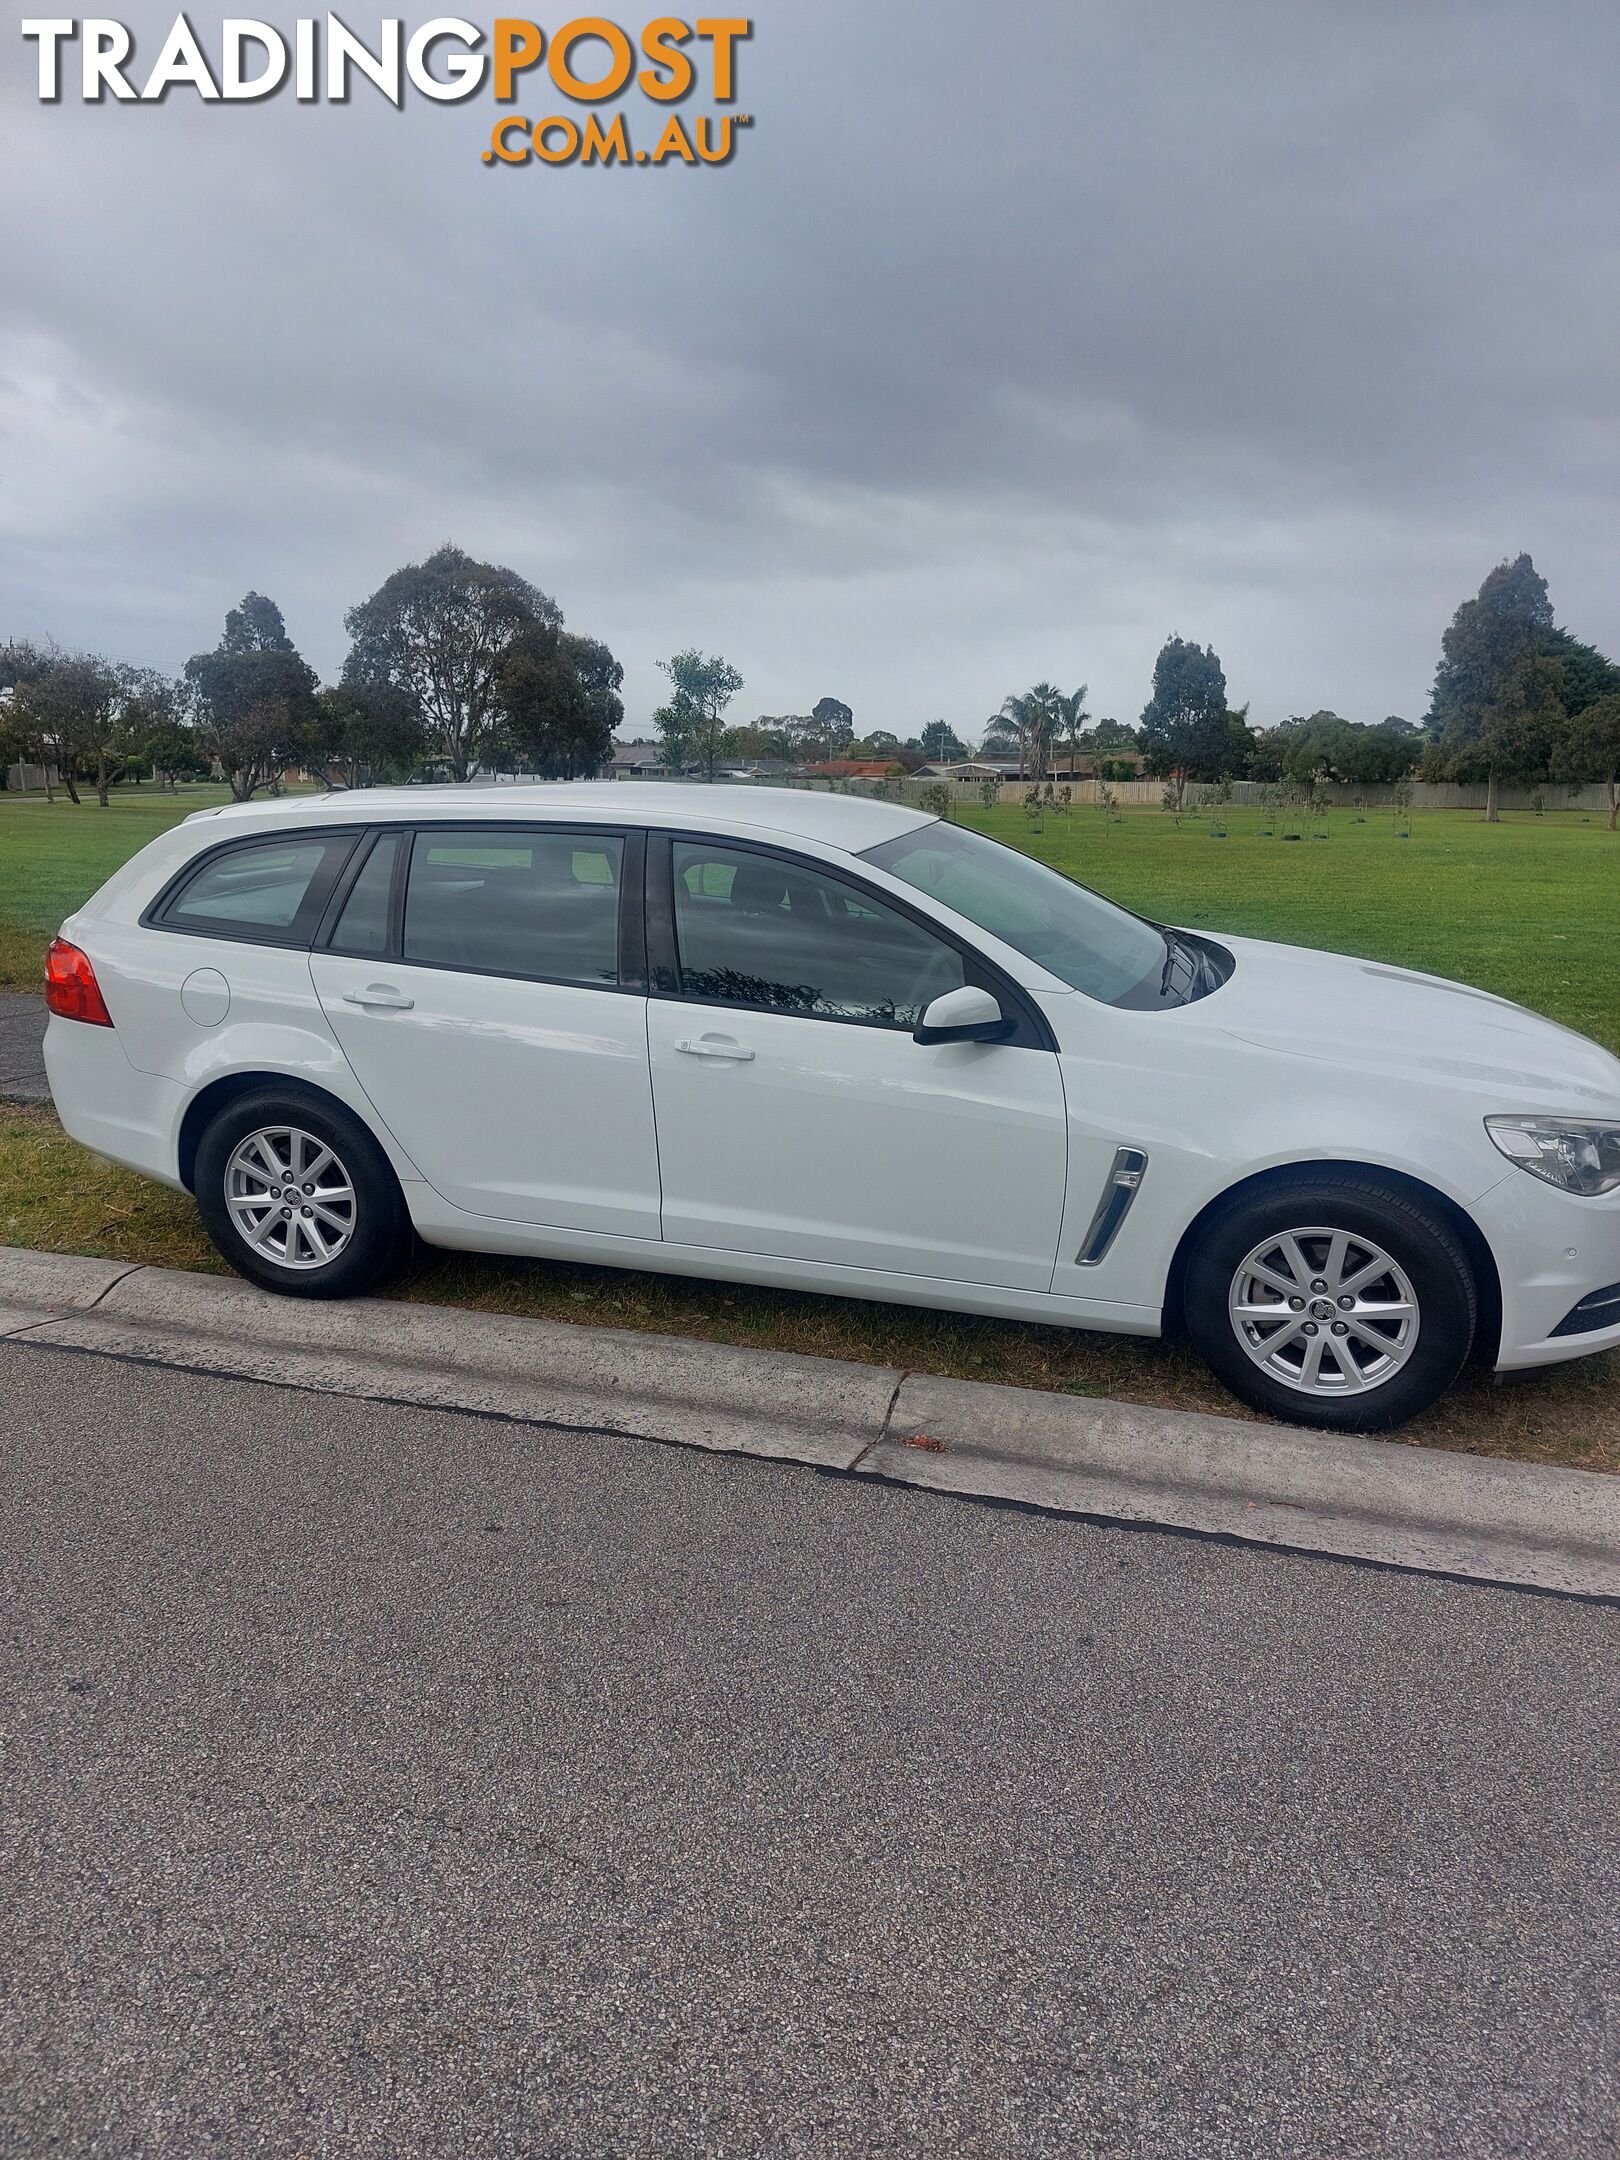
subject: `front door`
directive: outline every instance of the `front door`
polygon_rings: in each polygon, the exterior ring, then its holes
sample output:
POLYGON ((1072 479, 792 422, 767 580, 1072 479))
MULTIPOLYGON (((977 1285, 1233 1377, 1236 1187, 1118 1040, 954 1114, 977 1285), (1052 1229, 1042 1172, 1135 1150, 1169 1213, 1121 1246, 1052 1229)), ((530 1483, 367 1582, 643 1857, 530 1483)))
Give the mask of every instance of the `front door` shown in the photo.
POLYGON ((647 1020, 663 1194, 663 1236, 670 1242, 876 1271, 1044 1292, 1050 1285, 1063 1207, 1066 1155, 1064 1096, 1055 1053, 1033 1044, 916 1044, 911 1033, 925 1004, 969 978, 972 956, 860 885, 806 859, 742 843, 677 838, 653 845, 650 925, 662 942, 647 1020))
POLYGON ((581 827, 467 825, 381 831, 361 864, 325 948, 311 955, 316 988, 334 1035, 380 1115, 430 1185, 449 1203, 474 1215, 591 1232, 657 1239, 659 1192, 639 955, 639 838, 581 827))

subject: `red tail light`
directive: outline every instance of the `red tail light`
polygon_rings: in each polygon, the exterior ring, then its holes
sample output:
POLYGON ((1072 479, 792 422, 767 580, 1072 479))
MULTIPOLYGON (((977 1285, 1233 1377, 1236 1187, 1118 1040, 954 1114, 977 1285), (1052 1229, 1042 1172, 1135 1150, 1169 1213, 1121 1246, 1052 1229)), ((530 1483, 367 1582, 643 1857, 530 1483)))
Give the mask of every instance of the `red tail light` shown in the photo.
POLYGON ((81 949, 59 938, 52 942, 46 957, 46 1002, 49 1012, 62 1017, 105 1027, 113 1026, 89 959, 81 949))

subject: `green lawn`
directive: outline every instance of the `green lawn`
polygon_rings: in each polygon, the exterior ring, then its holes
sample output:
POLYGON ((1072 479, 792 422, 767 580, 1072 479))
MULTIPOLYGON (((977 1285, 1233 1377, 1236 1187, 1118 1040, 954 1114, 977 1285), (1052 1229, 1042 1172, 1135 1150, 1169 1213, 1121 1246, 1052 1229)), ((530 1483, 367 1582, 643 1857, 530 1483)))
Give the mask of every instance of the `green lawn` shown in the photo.
POLYGON ((1464 980, 1539 1010, 1620 1053, 1620 835, 1577 813, 1512 814, 1490 827, 1473 811, 1415 814, 1410 839, 1398 839, 1390 813, 1331 812, 1327 840, 1263 838, 1258 810, 1229 811, 1230 838, 1213 839, 1207 818, 1184 817, 1179 830, 1162 810, 1130 811, 1114 824, 1095 808, 1076 808, 1068 815, 1046 814, 1040 833, 1031 832, 1021 809, 961 813, 960 821, 1016 846, 1132 908, 1179 924, 1337 950, 1464 980))
POLYGON ((174 797, 149 788, 117 791, 104 812, 91 794, 77 809, 63 795, 51 804, 42 796, 13 796, 0 791, 0 988, 40 986, 44 950, 62 919, 153 837, 193 811, 228 799, 228 790, 218 785, 183 786, 174 797))

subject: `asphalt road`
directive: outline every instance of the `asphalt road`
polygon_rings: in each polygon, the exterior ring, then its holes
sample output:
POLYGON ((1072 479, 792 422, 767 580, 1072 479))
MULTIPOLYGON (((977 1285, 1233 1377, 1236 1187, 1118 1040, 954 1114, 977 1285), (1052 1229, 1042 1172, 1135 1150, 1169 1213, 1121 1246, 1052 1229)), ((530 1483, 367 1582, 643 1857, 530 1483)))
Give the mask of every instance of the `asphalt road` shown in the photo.
POLYGON ((49 1091, 43 1059, 42 1044, 47 1018, 43 996, 0 990, 0 1101, 49 1101, 49 1091))
POLYGON ((730 1458, 297 1393, 16 1344, 1 1346, 0 1683, 8 1758, 0 1785, 0 2150, 9 2155, 843 2155, 1460 2156, 1613 2156, 1620 2092, 1615 2006, 1620 1930, 1620 1610, 1028 1513, 730 1458))

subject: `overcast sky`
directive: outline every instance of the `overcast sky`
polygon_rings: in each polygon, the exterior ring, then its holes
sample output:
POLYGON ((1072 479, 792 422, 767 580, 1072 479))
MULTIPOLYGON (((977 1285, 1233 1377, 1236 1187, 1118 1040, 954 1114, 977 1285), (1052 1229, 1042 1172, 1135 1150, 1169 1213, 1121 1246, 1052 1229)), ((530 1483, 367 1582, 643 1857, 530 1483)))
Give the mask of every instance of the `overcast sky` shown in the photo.
MULTIPOLYGON (((630 728, 659 701, 655 659, 689 643, 725 653, 746 677, 734 716, 803 711, 828 692, 904 737, 939 715, 971 735, 1009 690, 1089 681, 1092 711, 1136 720, 1166 634, 1213 642, 1257 724, 1326 705, 1357 719, 1422 714, 1445 619, 1503 554, 1530 548, 1570 626, 1620 653, 1620 18, 1611 2, 1109 0, 761 0, 739 59, 739 108, 757 116, 729 168, 610 171, 484 167, 491 100, 394 109, 361 84, 351 106, 249 105, 36 103, 33 52, 7 18, 0 62, 0 635, 42 636, 171 669, 216 640, 225 610, 250 586, 275 596, 302 651, 329 677, 343 662, 343 610, 445 538, 522 571, 624 659, 630 728)), ((175 8, 128 12, 144 73, 175 8)), ((626 122, 650 140, 654 109, 632 92, 626 122)), ((219 15, 191 9, 204 49, 217 50, 219 15)), ((535 118, 563 101, 540 89, 516 107, 535 118)))

